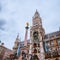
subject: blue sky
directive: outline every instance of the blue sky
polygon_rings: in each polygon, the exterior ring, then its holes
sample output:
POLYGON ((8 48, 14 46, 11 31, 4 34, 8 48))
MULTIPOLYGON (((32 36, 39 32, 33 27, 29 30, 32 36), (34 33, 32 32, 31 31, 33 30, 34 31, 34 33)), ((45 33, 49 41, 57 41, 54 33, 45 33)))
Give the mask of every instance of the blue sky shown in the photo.
MULTIPOLYGON (((56 31, 58 31, 60 26, 60 0, 0 0, 0 39, 3 43, 4 41, 5 46, 11 49, 12 49, 12 48, 14 44, 14 42, 18 33, 19 33, 21 40, 24 40, 25 30, 25 23, 28 22, 29 22, 30 26, 32 25, 32 18, 36 10, 37 9, 40 14, 41 18, 42 18, 43 26, 45 30, 46 33, 50 33, 56 31)), ((29 37, 28 38, 29 40, 29 37)))

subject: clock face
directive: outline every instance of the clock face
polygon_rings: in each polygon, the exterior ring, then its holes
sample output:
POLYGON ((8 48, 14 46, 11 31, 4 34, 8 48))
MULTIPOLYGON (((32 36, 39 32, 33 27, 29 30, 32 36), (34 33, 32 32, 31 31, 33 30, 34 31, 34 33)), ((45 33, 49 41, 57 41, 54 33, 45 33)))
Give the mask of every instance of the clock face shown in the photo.
POLYGON ((34 32, 33 35, 34 40, 38 40, 38 32, 34 32))

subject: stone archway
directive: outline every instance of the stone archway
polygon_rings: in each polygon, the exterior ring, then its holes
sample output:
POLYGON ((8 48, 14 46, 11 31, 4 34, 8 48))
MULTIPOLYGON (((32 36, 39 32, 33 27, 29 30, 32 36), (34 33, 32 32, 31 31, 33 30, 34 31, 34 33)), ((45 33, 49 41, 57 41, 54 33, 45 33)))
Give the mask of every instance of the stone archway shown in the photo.
POLYGON ((34 55, 33 58, 35 60, 39 60, 39 59, 37 55, 34 55))
POLYGON ((30 60, 39 60, 38 56, 36 55, 33 56, 32 55, 30 60))

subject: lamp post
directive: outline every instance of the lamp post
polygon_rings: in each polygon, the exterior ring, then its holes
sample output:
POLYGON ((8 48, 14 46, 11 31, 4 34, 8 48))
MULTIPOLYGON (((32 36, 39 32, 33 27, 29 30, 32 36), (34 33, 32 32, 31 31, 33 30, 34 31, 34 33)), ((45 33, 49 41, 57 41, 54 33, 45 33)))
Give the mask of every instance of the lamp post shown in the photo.
POLYGON ((3 41, 2 43, 0 39, 0 46, 3 46, 4 45, 3 41))

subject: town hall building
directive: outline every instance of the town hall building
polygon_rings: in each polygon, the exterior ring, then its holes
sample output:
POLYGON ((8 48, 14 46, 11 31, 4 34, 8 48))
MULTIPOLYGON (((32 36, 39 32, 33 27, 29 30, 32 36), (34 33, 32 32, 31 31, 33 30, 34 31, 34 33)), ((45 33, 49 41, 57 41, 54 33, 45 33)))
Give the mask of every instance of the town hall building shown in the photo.
MULTIPOLYGON (((0 56, 1 60, 60 60, 60 30, 58 31, 53 32, 48 34, 45 33, 45 30, 42 24, 42 20, 38 11, 36 9, 36 11, 32 19, 32 26, 30 28, 30 39, 29 40, 27 39, 28 37, 29 23, 26 23, 26 25, 25 30, 26 30, 25 34, 24 41, 21 41, 19 38, 19 34, 18 34, 16 39, 14 43, 13 50, 9 50, 7 47, 5 51, 8 50, 7 54, 9 55, 4 55, 2 53, 2 49, 1 51, 2 47, 4 50, 5 48, 2 44, 0 47, 0 56)), ((5 54, 5 52, 3 53, 5 54)))

